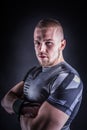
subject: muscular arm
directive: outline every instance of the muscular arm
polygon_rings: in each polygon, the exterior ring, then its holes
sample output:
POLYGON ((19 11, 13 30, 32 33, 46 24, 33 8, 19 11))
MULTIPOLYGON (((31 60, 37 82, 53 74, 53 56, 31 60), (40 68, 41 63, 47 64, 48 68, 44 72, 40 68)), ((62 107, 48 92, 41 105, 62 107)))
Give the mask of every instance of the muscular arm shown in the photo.
POLYGON ((16 99, 21 98, 23 95, 23 88, 24 82, 22 81, 20 82, 13 87, 13 88, 9 90, 2 100, 1 103, 2 107, 10 114, 14 113, 13 108, 12 109, 13 103, 14 103, 16 99))
MULTIPOLYGON (((29 121, 28 126, 30 126, 30 130, 45 130, 43 129, 48 130, 61 130, 64 125, 67 121, 69 117, 74 110, 74 108, 75 108, 77 104, 79 108, 78 102, 79 104, 81 99, 82 93, 82 87, 80 83, 80 82, 79 78, 77 81, 77 76, 75 75, 70 74, 65 80, 65 82, 62 82, 60 89, 56 89, 56 91, 52 92, 54 93, 50 95, 47 101, 44 102, 40 108, 38 114, 36 118, 30 120, 29 118, 29 121), (61 101, 66 101, 63 106, 62 102, 63 104, 63 102, 61 101), (54 105, 51 105, 52 104, 54 105)), ((75 115, 74 116, 75 118, 75 115)))
POLYGON ((44 102, 40 109, 39 110, 37 117, 33 119, 34 118, 30 119, 27 120, 29 120, 28 125, 29 129, 32 130, 45 130, 43 129, 48 130, 61 130, 61 129, 64 125, 68 119, 69 117, 69 116, 60 110, 51 105, 47 102, 44 102))

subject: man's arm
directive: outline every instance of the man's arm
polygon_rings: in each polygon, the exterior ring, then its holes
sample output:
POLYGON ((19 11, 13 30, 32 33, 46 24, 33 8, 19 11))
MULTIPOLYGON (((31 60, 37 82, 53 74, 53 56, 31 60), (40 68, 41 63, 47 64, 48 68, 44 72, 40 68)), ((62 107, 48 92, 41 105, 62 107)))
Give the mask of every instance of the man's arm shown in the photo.
POLYGON ((23 91, 24 81, 22 81, 20 82, 13 87, 13 88, 9 90, 2 100, 1 103, 2 107, 10 114, 14 113, 13 108, 13 104, 18 98, 22 98, 23 95, 23 91))
POLYGON ((42 106, 40 108, 37 116, 36 117, 36 118, 29 119, 31 118, 27 119, 29 120, 28 127, 30 127, 30 130, 61 130, 61 129, 64 125, 68 119, 70 117, 62 111, 57 108, 56 108, 47 102, 44 102, 42 106))

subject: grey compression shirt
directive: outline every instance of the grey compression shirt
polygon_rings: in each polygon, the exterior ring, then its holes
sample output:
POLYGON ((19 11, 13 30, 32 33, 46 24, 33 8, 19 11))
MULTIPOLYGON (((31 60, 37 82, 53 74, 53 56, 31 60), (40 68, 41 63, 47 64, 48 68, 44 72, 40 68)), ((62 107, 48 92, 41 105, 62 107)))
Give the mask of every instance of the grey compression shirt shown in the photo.
POLYGON ((41 104, 45 101, 49 102, 50 104, 64 112, 69 115, 69 119, 68 120, 64 126, 62 130, 69 130, 69 127, 72 121, 75 117, 79 109, 81 103, 82 97, 83 85, 79 75, 77 71, 67 63, 65 62, 61 62, 61 63, 52 67, 42 68, 41 66, 37 67, 34 67, 31 69, 29 71, 26 75, 24 79, 24 93, 26 100, 31 101, 29 102, 34 102, 41 103, 41 104))

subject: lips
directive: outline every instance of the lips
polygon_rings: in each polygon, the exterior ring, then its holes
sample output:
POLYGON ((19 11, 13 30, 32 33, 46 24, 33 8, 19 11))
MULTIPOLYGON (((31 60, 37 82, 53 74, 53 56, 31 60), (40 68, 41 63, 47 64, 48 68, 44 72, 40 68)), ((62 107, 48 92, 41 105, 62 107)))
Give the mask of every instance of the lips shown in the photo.
POLYGON ((39 54, 38 56, 41 58, 47 58, 47 55, 45 54, 39 54))
POLYGON ((40 58, 46 58, 46 56, 44 55, 39 55, 40 58))

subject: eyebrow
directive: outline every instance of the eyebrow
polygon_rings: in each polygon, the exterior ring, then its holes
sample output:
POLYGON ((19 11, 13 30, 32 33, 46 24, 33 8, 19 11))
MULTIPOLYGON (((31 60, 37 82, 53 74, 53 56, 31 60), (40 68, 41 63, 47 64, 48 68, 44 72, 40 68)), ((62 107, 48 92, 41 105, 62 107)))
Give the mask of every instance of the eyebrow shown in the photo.
POLYGON ((45 39, 47 40, 43 40, 46 41, 54 41, 51 39, 45 39))
MULTIPOLYGON (((53 41, 53 39, 46 39, 43 41, 53 41)), ((36 41, 37 42, 39 40, 34 40, 34 43, 36 41)))

